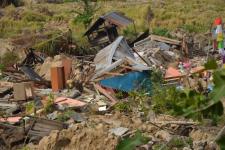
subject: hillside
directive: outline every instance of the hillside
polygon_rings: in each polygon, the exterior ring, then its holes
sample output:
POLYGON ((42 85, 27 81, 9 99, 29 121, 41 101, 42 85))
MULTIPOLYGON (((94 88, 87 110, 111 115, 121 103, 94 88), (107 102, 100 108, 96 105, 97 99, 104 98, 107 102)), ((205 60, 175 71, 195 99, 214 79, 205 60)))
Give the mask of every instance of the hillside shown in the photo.
MULTIPOLYGON (((137 31, 140 32, 149 27, 153 31, 162 29, 170 31, 180 27, 190 32, 200 33, 204 33, 209 30, 210 26, 214 19, 219 16, 224 17, 225 13, 225 2, 222 0, 175 0, 169 0, 161 1, 153 0, 149 2, 121 2, 117 1, 103 2, 99 2, 100 7, 95 15, 93 20, 94 20, 104 13, 111 11, 120 11, 122 12, 134 20, 136 25, 137 31), (148 9, 149 7, 152 11, 154 16, 149 26, 146 18, 148 9)), ((0 21, 0 38, 9 38, 17 36, 25 32, 35 33, 40 32, 44 29, 50 31, 48 32, 53 32, 58 29, 61 30, 66 30, 66 28, 70 28, 72 31, 74 39, 79 42, 82 42, 82 35, 85 31, 84 27, 80 24, 74 23, 74 19, 77 14, 75 12, 80 8, 80 4, 75 2, 68 2, 61 4, 33 4, 29 3, 22 7, 15 8, 14 6, 9 6, 1 10, 0 21)))
POLYGON ((225 149, 225 38, 221 18, 225 21, 225 0, 5 0, 0 2, 0 141, 0 149, 43 150, 105 150, 214 150, 225 149), (92 26, 91 30, 87 31, 92 26))

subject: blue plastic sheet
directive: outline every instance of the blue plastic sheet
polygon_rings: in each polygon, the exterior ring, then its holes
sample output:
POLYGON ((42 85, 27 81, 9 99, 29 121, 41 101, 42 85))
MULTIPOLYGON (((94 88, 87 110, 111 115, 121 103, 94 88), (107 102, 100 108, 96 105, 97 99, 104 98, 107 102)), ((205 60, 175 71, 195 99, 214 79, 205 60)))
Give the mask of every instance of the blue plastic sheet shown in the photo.
POLYGON ((144 71, 140 72, 136 71, 138 72, 132 72, 125 74, 121 76, 117 76, 101 80, 99 84, 105 87, 106 87, 123 91, 128 92, 130 92, 136 90, 145 90, 145 91, 150 93, 151 89, 150 71, 144 71))

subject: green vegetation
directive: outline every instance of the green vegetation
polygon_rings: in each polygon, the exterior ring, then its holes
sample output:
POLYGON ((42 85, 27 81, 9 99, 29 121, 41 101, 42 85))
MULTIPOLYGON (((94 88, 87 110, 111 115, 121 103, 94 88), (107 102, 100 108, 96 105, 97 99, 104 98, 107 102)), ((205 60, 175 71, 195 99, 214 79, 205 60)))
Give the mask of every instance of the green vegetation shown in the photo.
POLYGON ((43 14, 31 11, 26 11, 28 12, 24 12, 23 16, 23 20, 26 22, 43 22, 47 21, 47 16, 43 14))
MULTIPOLYGON (((166 36, 170 37, 169 32, 179 27, 191 32, 202 33, 208 31, 214 19, 219 16, 224 17, 225 11, 224 2, 221 0, 213 0, 215 1, 205 0, 199 1, 191 0, 187 1, 183 0, 178 1, 170 0, 165 1, 165 4, 158 4, 158 2, 151 2, 147 3, 137 2, 113 1, 98 1, 98 3, 94 3, 89 0, 65 0, 66 3, 58 4, 39 4, 25 5, 22 9, 18 9, 11 5, 4 8, 4 16, 0 17, 0 38, 14 38, 28 32, 30 35, 34 35, 40 32, 52 32, 51 36, 48 36, 39 41, 37 37, 34 38, 35 47, 39 50, 50 51, 57 48, 56 46, 59 40, 52 40, 60 34, 53 34, 56 32, 64 33, 67 28, 71 28, 73 41, 77 42, 78 48, 83 46, 83 49, 87 51, 89 46, 87 41, 83 34, 88 26, 101 15, 111 11, 120 11, 130 18, 134 19, 137 33, 142 32, 149 28, 155 34, 166 36), (51 40, 54 44, 49 44, 51 40), (201 15, 197 14, 201 13, 201 15)), ((122 28, 119 32, 132 39, 137 35, 133 27, 122 28)), ((75 51, 81 51, 79 49, 75 51)))
POLYGON ((0 72, 1 72, 5 69, 5 65, 4 64, 0 64, 0 72))
POLYGON ((26 114, 30 114, 34 113, 35 106, 34 102, 29 102, 25 105, 26 113, 26 114))
POLYGON ((140 111, 145 113, 146 116, 147 114, 150 109, 149 104, 148 104, 150 101, 149 95, 144 91, 132 91, 134 92, 130 92, 129 95, 128 99, 133 109, 134 108, 135 108, 139 110, 140 111))
POLYGON ((133 150, 137 147, 136 146, 144 145, 142 144, 148 144, 146 143, 150 140, 146 137, 144 137, 140 131, 137 131, 135 135, 133 137, 129 138, 127 138, 123 140, 117 145, 116 150, 133 150))
POLYGON ((54 95, 53 94, 49 94, 47 101, 47 103, 44 107, 44 112, 47 114, 52 113, 54 110, 54 95))
POLYGON ((158 28, 153 28, 152 33, 156 35, 164 36, 169 37, 171 36, 169 32, 170 32, 168 29, 164 28, 156 27, 158 28))
POLYGON ((193 142, 191 138, 189 137, 173 137, 168 143, 164 144, 160 143, 156 144, 153 146, 153 150, 166 150, 177 149, 179 150, 185 148, 183 147, 188 147, 193 145, 193 142))
POLYGON ((128 39, 131 40, 135 40, 137 38, 138 32, 137 34, 133 26, 130 26, 124 29, 122 34, 128 39))
MULTIPOLYGON (((214 79, 214 88, 212 92, 208 94, 205 94, 205 90, 200 91, 188 89, 182 90, 177 90, 176 87, 163 87, 157 82, 154 83, 154 92, 151 98, 153 106, 152 106, 156 113, 167 113, 173 115, 179 116, 180 115, 191 118, 199 120, 203 120, 201 119, 206 118, 212 119, 216 124, 221 115, 223 115, 223 106, 221 100, 225 95, 223 91, 224 91, 225 80, 224 75, 225 77, 225 70, 223 69, 218 69, 213 72, 214 79)), ((215 61, 211 60, 210 61, 205 64, 207 65, 205 65, 207 69, 216 69, 217 65, 215 61)))
POLYGON ((93 19, 93 17, 98 8, 97 3, 96 1, 96 3, 92 3, 92 1, 90 0, 77 0, 82 3, 83 9, 79 11, 74 11, 79 15, 75 18, 74 22, 75 20, 75 23, 82 23, 86 29, 89 25, 90 25, 93 19))
POLYGON ((225 136, 220 137, 217 141, 216 141, 219 146, 221 150, 224 150, 225 148, 225 136))
POLYGON ((21 150, 31 150, 29 147, 25 146, 20 149, 21 150))
POLYGON ((4 67, 14 65, 19 59, 19 58, 18 54, 14 52, 9 52, 9 51, 5 53, 2 57, 1 59, 0 57, 1 63, 1 67, 3 70, 4 67))
POLYGON ((43 40, 39 41, 40 42, 36 44, 32 47, 35 49, 40 50, 40 51, 45 53, 51 56, 52 55, 56 54, 56 51, 60 49, 61 45, 62 47, 64 42, 64 46, 67 43, 69 38, 72 38, 70 34, 70 32, 64 33, 63 33, 60 31, 52 31, 54 32, 49 32, 45 33, 45 36, 49 38, 47 40, 43 40))
POLYGON ((131 107, 129 102, 123 101, 121 102, 119 102, 114 106, 115 110, 122 112, 130 112, 131 111, 131 107))
POLYGON ((191 138, 183 138, 179 137, 176 137, 172 138, 172 139, 167 145, 167 146, 168 149, 179 148, 177 149, 182 148, 193 144, 191 143, 193 142, 191 138))
POLYGON ((69 109, 65 111, 61 114, 57 116, 57 120, 63 122, 64 122, 70 119, 70 118, 74 113, 75 112, 69 109))

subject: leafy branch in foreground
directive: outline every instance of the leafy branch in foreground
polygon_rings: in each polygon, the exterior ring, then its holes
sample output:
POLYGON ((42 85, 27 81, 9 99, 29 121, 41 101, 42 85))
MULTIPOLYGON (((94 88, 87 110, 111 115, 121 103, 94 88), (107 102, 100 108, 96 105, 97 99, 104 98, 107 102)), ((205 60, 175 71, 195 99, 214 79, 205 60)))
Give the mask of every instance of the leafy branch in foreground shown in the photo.
POLYGON ((210 114, 215 115, 213 114, 217 113, 221 115, 222 115, 224 110, 223 111, 223 106, 221 101, 225 96, 225 70, 224 68, 218 69, 218 64, 217 66, 216 60, 211 59, 205 64, 205 68, 210 70, 214 70, 213 75, 213 81, 214 85, 213 90, 211 93, 210 92, 207 99, 208 99, 207 103, 206 103, 197 109, 198 110, 193 110, 185 114, 185 116, 189 116, 188 115, 200 112, 211 112, 208 110, 214 109, 212 108, 216 109, 210 114))
POLYGON ((216 64, 215 60, 210 60, 210 61, 206 63, 205 68, 210 70, 214 69, 213 76, 213 80, 214 86, 212 91, 208 94, 205 93, 205 91, 199 91, 188 89, 181 90, 177 90, 176 87, 164 87, 159 84, 156 83, 154 87, 154 91, 152 96, 152 100, 153 108, 157 113, 168 113, 174 115, 180 115, 191 118, 200 120, 204 118, 208 118, 213 120, 216 121, 218 117, 222 115, 224 110, 221 100, 225 95, 225 69, 217 69, 218 67, 217 62, 216 64))

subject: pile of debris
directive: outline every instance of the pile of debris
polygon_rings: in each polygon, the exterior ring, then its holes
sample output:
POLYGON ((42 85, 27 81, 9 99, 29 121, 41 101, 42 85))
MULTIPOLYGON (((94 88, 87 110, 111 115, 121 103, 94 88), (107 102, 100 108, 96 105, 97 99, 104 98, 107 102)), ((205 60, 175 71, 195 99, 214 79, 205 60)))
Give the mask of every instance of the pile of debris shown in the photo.
MULTIPOLYGON (((124 37, 116 35, 95 56, 73 56, 65 53, 51 57, 46 54, 36 52, 32 49, 29 49, 26 54, 26 58, 19 64, 8 67, 2 71, 0 86, 0 111, 1 115, 0 120, 0 144, 2 149, 15 148, 19 148, 27 144, 34 149, 72 149, 115 149, 121 138, 129 137, 133 135, 137 129, 142 130, 152 141, 142 146, 143 149, 150 149, 155 145, 169 143, 176 137, 186 140, 187 137, 193 135, 198 131, 203 135, 202 130, 198 127, 198 123, 181 118, 177 119, 169 116, 157 116, 153 113, 148 115, 151 117, 146 120, 141 120, 142 111, 127 117, 126 114, 121 114, 113 110, 114 106, 120 102, 126 101, 129 93, 143 91, 149 96, 153 92, 151 77, 153 69, 159 69, 164 75, 164 81, 162 86, 174 84, 178 88, 183 88, 185 87, 196 88, 194 74, 201 74, 202 79, 211 78, 210 72, 206 72, 203 66, 205 60, 195 59, 189 59, 190 50, 187 43, 184 39, 177 40, 155 35, 150 35, 146 38, 134 43, 134 47, 130 47, 124 37), (124 99, 122 100, 117 98, 121 92, 124 99)), ((110 30, 116 28, 119 23, 130 24, 132 21, 117 13, 113 12, 100 18, 97 22, 95 26, 102 25, 105 21, 117 23, 111 26, 110 30), (119 18, 121 22, 115 21, 119 18)), ((205 139, 198 139, 204 148, 208 146, 215 148, 214 143, 210 143, 211 137, 215 135, 217 131, 207 134, 205 139)), ((184 144, 188 150, 197 145, 184 144)), ((203 80, 204 86, 210 86, 208 80, 203 80)), ((118 33, 112 31, 112 35, 118 33)))
POLYGON ((136 43, 135 43, 134 47, 144 58, 148 63, 149 65, 162 66, 168 66, 168 64, 176 61, 182 56, 181 45, 181 41, 171 39, 159 36, 154 35, 150 35, 150 36, 143 40, 136 43))

